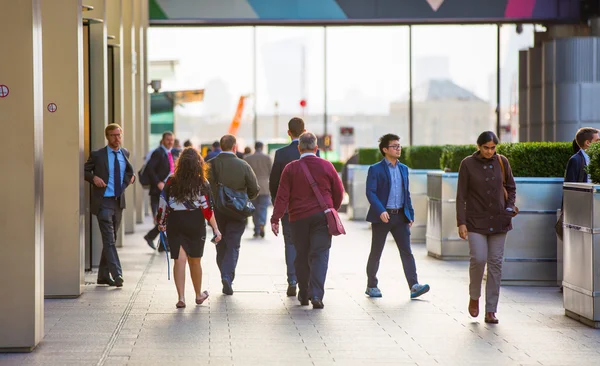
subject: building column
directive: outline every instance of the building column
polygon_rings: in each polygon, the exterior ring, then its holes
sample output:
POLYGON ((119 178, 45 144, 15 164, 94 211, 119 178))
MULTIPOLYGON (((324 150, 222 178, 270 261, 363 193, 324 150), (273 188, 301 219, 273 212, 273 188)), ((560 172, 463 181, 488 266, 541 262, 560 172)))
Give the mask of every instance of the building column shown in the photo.
POLYGON ((3 175, 0 197, 3 207, 3 213, 0 228, 3 243, 0 247, 0 276, 2 280, 2 299, 0 303, 0 352, 28 352, 33 350, 44 336, 44 254, 43 191, 43 88, 41 0, 2 0, 0 4, 0 22, 8 32, 0 32, 0 64, 2 68, 0 75, 0 115, 10 134, 3 142, 3 148, 10 153, 4 154, 0 160, 0 170, 11 173, 3 175))
MULTIPOLYGON (((143 125, 144 121, 145 100, 143 91, 145 87, 143 78, 144 70, 143 56, 146 51, 143 40, 144 36, 143 26, 144 8, 148 2, 144 0, 135 0, 134 8, 135 56, 135 65, 137 65, 137 69, 135 73, 135 95, 134 99, 135 103, 135 127, 136 131, 135 136, 136 141, 133 164, 139 169, 143 165, 146 152, 143 143, 145 130, 143 125)), ((144 215, 143 211, 144 197, 148 192, 138 183, 134 184, 135 199, 136 223, 140 224, 144 222, 144 215)))
POLYGON ((77 297, 81 295, 84 283, 84 244, 83 240, 84 208, 81 201, 83 194, 83 55, 82 0, 58 0, 54 2, 42 2, 42 26, 44 37, 43 48, 44 122, 48 127, 44 129, 44 211, 45 229, 44 233, 45 283, 45 297, 77 297), (56 43, 52 40, 60 41, 60 52, 56 52, 56 43))
MULTIPOLYGON (((135 60, 134 13, 134 0, 122 0, 122 12, 123 38, 121 44, 123 51, 123 121, 124 133, 123 146, 130 151, 131 158, 135 160, 136 150, 136 131, 135 88, 135 73, 136 69, 135 60)), ((136 212, 135 207, 135 188, 125 190, 125 195, 128 206, 123 214, 124 230, 125 234, 134 233, 136 212)), ((133 163, 134 170, 136 173, 139 169, 137 164, 133 163)), ((136 182, 136 187, 140 184, 136 182)))

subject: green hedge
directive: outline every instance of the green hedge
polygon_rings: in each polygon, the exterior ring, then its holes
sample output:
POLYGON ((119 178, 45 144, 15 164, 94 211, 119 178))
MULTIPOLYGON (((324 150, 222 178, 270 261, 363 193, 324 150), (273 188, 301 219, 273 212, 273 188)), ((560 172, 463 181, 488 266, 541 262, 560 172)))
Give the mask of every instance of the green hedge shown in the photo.
MULTIPOLYGON (((573 153, 571 142, 528 142, 524 143, 510 143, 498 145, 497 152, 507 157, 510 163, 514 176, 519 177, 563 177, 568 160, 573 153)), ((475 145, 455 145, 453 146, 447 146, 442 155, 441 164, 444 168, 448 168, 452 172, 457 172, 462 160, 478 149, 475 145)))
POLYGON ((404 149, 403 154, 405 157, 405 164, 414 169, 440 169, 440 160, 445 147, 446 146, 412 146, 404 149))
POLYGON ((588 173, 591 175, 592 182, 596 183, 596 184, 600 183, 600 143, 593 143, 590 147, 586 152, 590 157, 590 163, 587 168, 588 173))
POLYGON ((473 154, 477 149, 477 145, 446 145, 441 155, 440 164, 440 168, 447 170, 451 172, 458 172, 460 165, 461 161, 466 157, 473 154))
POLYGON ((337 161, 333 161, 331 162, 335 168, 337 172, 342 172, 344 164, 343 162, 337 161))
MULTIPOLYGON (((527 142, 525 143, 508 143, 498 145, 497 149, 498 153, 506 156, 509 160, 514 176, 519 177, 563 177, 568 160, 573 153, 572 142, 527 142)), ((477 151, 477 145, 447 145, 445 146, 413 146, 404 148, 401 161, 412 169, 445 169, 451 172, 457 172, 463 159, 477 151)), ((359 154, 359 164, 365 164, 370 165, 383 159, 378 149, 360 149, 359 154)), ((592 179, 596 182, 600 182, 600 143, 590 150, 590 154, 595 154, 591 169, 592 179)))

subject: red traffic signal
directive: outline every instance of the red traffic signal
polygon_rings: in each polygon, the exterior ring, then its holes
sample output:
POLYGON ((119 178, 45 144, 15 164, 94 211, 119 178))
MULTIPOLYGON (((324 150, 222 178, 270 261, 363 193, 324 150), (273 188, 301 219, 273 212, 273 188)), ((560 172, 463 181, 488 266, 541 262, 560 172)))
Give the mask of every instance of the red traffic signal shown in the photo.
POLYGON ((303 99, 300 101, 300 105, 302 108, 306 107, 307 103, 305 99, 303 99))

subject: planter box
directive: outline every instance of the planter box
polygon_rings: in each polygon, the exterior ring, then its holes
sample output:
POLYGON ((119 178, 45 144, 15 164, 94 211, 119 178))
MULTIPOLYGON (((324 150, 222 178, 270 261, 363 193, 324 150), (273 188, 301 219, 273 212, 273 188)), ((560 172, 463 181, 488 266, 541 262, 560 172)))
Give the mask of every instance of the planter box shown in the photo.
POLYGON ((365 221, 368 210, 370 205, 366 196, 366 181, 369 167, 369 165, 352 165, 348 165, 348 171, 349 203, 347 209, 348 217, 352 220, 365 221))
POLYGON ((439 171, 427 173, 427 206, 426 247, 429 256, 445 260, 465 260, 469 259, 469 249, 468 242, 460 239, 456 225, 456 194, 458 178, 458 173, 446 173, 439 171))
POLYGON ((565 311, 566 315, 592 327, 600 328, 600 228, 600 189, 600 185, 580 183, 564 183, 564 269, 563 294, 565 311))
POLYGON ((517 199, 516 204, 520 211, 518 216, 513 221, 513 230, 508 233, 505 247, 502 274, 502 285, 547 286, 556 286, 557 276, 557 239, 554 227, 557 219, 557 210, 560 209, 562 198, 562 185, 564 181, 562 178, 529 178, 515 177, 517 188, 517 199))

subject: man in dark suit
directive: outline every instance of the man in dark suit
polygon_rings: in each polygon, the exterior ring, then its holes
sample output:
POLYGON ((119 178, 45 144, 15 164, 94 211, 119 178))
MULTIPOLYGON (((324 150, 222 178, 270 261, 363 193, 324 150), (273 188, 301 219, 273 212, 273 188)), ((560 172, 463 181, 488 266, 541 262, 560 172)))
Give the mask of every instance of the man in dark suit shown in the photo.
POLYGON ((122 138, 122 128, 117 124, 109 124, 105 129, 105 136, 108 141, 108 145, 91 153, 88 160, 85 164, 85 180, 92 184, 91 211, 97 217, 102 237, 103 247, 98 273, 97 284, 121 287, 123 286, 123 277, 122 270, 115 244, 122 215, 122 210, 126 207, 124 191, 135 180, 133 168, 129 161, 129 152, 120 146, 122 138))
MULTIPOLYGON (((159 204, 159 198, 168 177, 174 172, 175 158, 172 151, 174 144, 174 136, 172 132, 168 131, 163 133, 160 146, 153 152, 146 166, 145 171, 150 181, 149 195, 153 214, 153 218, 156 218, 159 204)), ((156 249, 154 241, 159 234, 159 230, 156 224, 144 237, 147 243, 152 249, 156 249)), ((164 251, 164 247, 159 244, 159 251, 164 251)))
MULTIPOLYGON (((274 160, 269 180, 269 188, 272 201, 274 203, 276 198, 282 173, 285 167, 291 162, 300 159, 300 153, 298 149, 298 140, 300 135, 305 132, 305 125, 303 120, 298 117, 294 117, 288 123, 288 134, 292 141, 288 146, 281 148, 276 151, 274 160)), ((281 219, 285 246, 285 255, 287 271, 287 281, 288 283, 287 296, 296 296, 297 288, 297 279, 294 264, 296 256, 296 251, 292 237, 288 214, 287 211, 281 219)), ((320 153, 317 149, 317 157, 320 153)))
POLYGON ((420 285, 418 281, 415 261, 410 244, 410 229, 414 220, 414 213, 409 188, 408 167, 398 161, 401 154, 400 138, 396 135, 386 134, 379 139, 379 149, 384 157, 382 161, 371 166, 368 171, 366 193, 370 206, 366 220, 372 223, 372 238, 371 249, 367 265, 368 284, 365 293, 371 297, 382 297, 381 292, 377 286, 378 282, 376 275, 379 268, 380 260, 388 233, 391 232, 396 242, 401 258, 405 275, 411 292, 411 298, 416 298, 429 291, 429 284, 420 285))
POLYGON ((589 163, 589 157, 586 152, 593 142, 594 143, 600 140, 599 131, 594 128, 580 128, 577 133, 575 140, 580 148, 581 149, 569 159, 566 170, 565 178, 565 182, 587 183, 591 181, 585 170, 586 167, 589 163))
POLYGON ((212 150, 206 155, 205 160, 208 161, 214 158, 219 155, 222 150, 221 151, 221 146, 219 141, 215 141, 212 145, 212 150))
MULTIPOLYGON (((218 199, 218 185, 221 184, 234 190, 246 192, 251 201, 259 195, 259 185, 255 174, 249 164, 244 160, 237 157, 235 153, 237 149, 235 135, 226 135, 221 138, 220 143, 222 150, 216 157, 208 161, 210 167, 209 174, 209 181, 214 199, 218 199)), ((220 270, 223 288, 222 292, 227 295, 233 295, 232 283, 235 277, 235 271, 238 261, 241 242, 241 238, 246 228, 246 220, 233 218, 215 207, 215 218, 223 237, 216 247, 217 253, 216 261, 220 270)))

